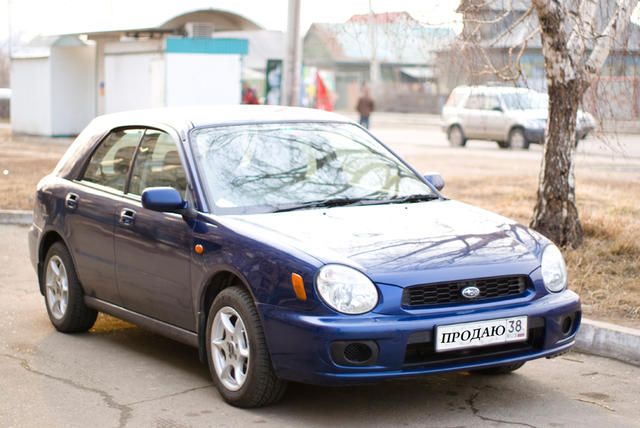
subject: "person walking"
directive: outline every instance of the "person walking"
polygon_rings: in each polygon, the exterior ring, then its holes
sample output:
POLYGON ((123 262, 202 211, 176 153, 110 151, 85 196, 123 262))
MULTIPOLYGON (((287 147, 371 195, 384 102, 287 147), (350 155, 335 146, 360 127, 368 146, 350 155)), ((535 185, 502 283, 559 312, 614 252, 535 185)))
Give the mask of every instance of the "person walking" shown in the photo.
POLYGON ((255 89, 250 86, 247 82, 243 82, 242 93, 242 103, 245 104, 259 104, 259 102, 255 89))
POLYGON ((368 88, 364 87, 361 96, 358 100, 356 108, 360 116, 359 121, 360 125, 368 129, 370 124, 370 116, 374 109, 374 100, 370 97, 368 88))

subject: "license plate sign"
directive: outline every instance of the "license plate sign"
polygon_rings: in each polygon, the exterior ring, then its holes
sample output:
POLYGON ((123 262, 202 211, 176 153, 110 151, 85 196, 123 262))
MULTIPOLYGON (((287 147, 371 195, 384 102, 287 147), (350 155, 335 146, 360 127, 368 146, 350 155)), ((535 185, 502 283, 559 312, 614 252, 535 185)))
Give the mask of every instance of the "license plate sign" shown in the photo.
POLYGON ((498 344, 525 341, 527 340, 528 333, 526 316, 515 317, 449 325, 439 326, 436 327, 436 352, 441 352, 460 349, 479 347, 498 344))

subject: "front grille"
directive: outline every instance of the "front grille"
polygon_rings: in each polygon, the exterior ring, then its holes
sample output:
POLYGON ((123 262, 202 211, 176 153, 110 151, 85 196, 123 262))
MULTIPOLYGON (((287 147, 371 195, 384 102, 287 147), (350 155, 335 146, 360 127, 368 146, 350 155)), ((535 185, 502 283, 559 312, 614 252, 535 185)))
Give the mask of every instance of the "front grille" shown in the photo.
POLYGON ((505 276, 500 277, 461 281, 430 284, 419 285, 406 288, 403 293, 402 305, 410 307, 447 304, 464 303, 472 303, 484 300, 519 295, 525 292, 527 282, 527 278, 523 276, 505 276), (478 296, 474 298, 467 298, 462 295, 462 290, 470 286, 474 286, 478 288, 480 292, 478 296))

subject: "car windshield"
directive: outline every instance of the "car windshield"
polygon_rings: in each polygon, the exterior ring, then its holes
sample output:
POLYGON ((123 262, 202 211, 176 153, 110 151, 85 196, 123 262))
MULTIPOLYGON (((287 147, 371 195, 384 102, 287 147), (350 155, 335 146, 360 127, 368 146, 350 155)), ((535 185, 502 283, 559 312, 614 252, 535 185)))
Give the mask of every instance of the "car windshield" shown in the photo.
POLYGON ((504 102, 507 109, 512 110, 547 109, 547 98, 545 94, 532 91, 522 92, 515 92, 503 93, 502 96, 504 102))
POLYGON ((367 133, 355 125, 343 123, 324 123, 304 122, 239 125, 199 128, 191 132, 191 145, 209 202, 215 205, 217 213, 244 213, 287 210, 293 207, 319 206, 328 201, 368 201, 381 203, 412 199, 419 195, 433 198, 438 196, 413 171, 367 133))

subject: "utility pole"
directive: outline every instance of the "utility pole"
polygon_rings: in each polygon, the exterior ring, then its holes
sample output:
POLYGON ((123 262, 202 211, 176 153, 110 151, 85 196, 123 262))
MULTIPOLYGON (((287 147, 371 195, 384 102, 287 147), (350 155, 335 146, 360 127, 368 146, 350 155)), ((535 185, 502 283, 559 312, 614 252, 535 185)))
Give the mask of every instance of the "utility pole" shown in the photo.
POLYGON ((372 5, 372 0, 369 0, 368 28, 369 36, 369 40, 371 48, 370 57, 370 70, 369 77, 371 90, 372 94, 378 87, 380 79, 380 69, 377 58, 376 24, 376 19, 372 5))
POLYGON ((287 105, 294 106, 298 105, 299 99, 299 91, 301 67, 300 42, 300 0, 289 0, 288 5, 287 41, 282 88, 282 104, 287 105))

